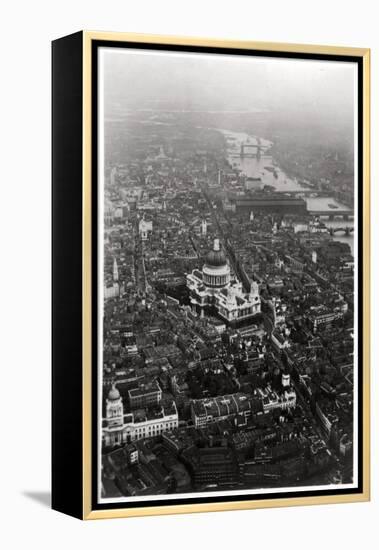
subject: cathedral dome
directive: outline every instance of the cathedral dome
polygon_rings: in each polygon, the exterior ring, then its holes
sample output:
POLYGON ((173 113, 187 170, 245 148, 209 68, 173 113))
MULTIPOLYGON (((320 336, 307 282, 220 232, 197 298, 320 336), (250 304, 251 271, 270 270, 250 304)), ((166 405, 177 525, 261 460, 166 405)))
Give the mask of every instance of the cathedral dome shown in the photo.
POLYGON ((220 248, 220 243, 218 239, 215 238, 213 250, 206 255, 205 263, 202 270, 202 278, 203 282, 207 287, 218 288, 222 288, 230 283, 230 268, 224 253, 220 248))
POLYGON ((113 385, 111 390, 110 390, 108 395, 108 399, 114 401, 119 399, 120 398, 120 394, 118 389, 113 385))
POLYGON ((213 267, 219 267, 227 265, 227 260, 225 255, 221 249, 220 248, 220 244, 218 239, 215 239, 214 243, 214 247, 212 251, 209 252, 206 257, 205 264, 207 266, 212 268, 213 267))

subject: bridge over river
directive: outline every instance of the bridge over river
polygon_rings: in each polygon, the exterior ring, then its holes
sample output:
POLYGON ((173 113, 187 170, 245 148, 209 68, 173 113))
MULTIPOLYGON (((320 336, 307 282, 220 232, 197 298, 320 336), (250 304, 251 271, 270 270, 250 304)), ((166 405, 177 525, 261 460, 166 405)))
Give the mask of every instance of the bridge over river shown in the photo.
POLYGON ((332 234, 332 236, 338 233, 342 233, 348 236, 352 233, 354 232, 354 226, 348 226, 344 227, 329 227, 328 229, 331 236, 332 234))

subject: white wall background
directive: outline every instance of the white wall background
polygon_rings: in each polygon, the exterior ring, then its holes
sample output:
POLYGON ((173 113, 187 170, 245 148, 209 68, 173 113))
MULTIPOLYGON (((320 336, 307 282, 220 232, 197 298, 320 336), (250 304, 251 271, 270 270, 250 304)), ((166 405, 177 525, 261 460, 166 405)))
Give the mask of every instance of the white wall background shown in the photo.
POLYGON ((358 548, 376 547, 378 508, 378 318, 374 311, 378 306, 378 293, 375 284, 379 276, 376 249, 379 237, 377 220, 378 142, 379 43, 375 1, 317 0, 192 0, 188 1, 162 0, 67 0, 59 2, 14 0, 2 6, 1 25, 0 121, 1 149, 0 181, 1 265, 1 397, 2 442, 0 498, 3 548, 50 548, 61 549, 85 547, 90 549, 105 548, 111 543, 118 547, 191 548, 208 544, 222 549, 240 545, 250 548, 358 548), (372 48, 372 222, 373 271, 372 306, 373 313, 372 408, 373 427, 372 472, 373 501, 366 504, 309 507, 102 521, 84 523, 51 511, 46 504, 50 480, 50 71, 50 40, 81 29, 207 36, 236 39, 360 46, 372 48))

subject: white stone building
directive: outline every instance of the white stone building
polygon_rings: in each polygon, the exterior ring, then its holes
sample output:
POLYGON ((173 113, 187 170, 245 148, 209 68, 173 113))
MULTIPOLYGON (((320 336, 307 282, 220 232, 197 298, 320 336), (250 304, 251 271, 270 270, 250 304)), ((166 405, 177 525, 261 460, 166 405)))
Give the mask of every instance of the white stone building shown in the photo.
POLYGON ((177 428, 179 422, 177 409, 174 401, 169 405, 157 407, 151 410, 141 410, 124 414, 123 402, 120 394, 117 388, 113 386, 108 395, 106 402, 106 412, 102 427, 102 437, 104 446, 111 447, 127 443, 141 439, 157 436, 177 428))
POLYGON ((139 234, 141 238, 143 241, 147 240, 150 234, 152 233, 153 229, 153 225, 152 221, 148 221, 143 218, 142 218, 139 223, 139 234))
POLYGON ((220 246, 219 240, 215 238, 213 250, 207 255, 202 271, 194 270, 187 277, 187 286, 190 292, 190 298, 192 309, 198 311, 202 317, 206 310, 214 309, 216 313, 228 323, 237 323, 247 318, 252 317, 261 311, 261 300, 259 294, 259 287, 254 281, 251 285, 250 292, 244 292, 242 283, 236 279, 232 280, 230 267, 225 255, 220 246))

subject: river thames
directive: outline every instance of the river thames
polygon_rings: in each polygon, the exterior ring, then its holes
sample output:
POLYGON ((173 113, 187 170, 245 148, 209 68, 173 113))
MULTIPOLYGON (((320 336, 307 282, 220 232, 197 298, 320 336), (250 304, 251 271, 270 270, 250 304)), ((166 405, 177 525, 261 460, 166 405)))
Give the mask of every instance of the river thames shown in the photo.
MULTIPOLYGON (((222 129, 217 129, 225 137, 227 144, 227 157, 230 164, 248 177, 260 178, 263 185, 268 185, 281 192, 294 192, 298 191, 300 196, 303 191, 309 192, 309 188, 303 186, 295 179, 288 177, 274 161, 269 152, 272 146, 272 142, 259 137, 240 132, 236 132, 222 129), (256 153, 259 147, 261 152, 260 156, 241 156, 241 144, 244 144, 248 153, 256 153)), ((338 211, 346 210, 346 206, 338 202, 332 197, 304 197, 307 203, 308 210, 315 210, 330 211, 331 214, 338 214, 338 211)), ((353 255, 354 252, 354 232, 347 235, 343 233, 339 233, 333 236, 333 240, 348 244, 353 255)), ((354 220, 345 220, 339 219, 331 221, 326 215, 324 220, 326 227, 350 227, 354 226, 354 220)))

